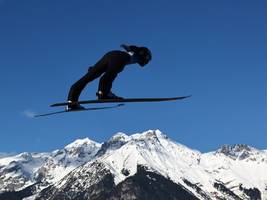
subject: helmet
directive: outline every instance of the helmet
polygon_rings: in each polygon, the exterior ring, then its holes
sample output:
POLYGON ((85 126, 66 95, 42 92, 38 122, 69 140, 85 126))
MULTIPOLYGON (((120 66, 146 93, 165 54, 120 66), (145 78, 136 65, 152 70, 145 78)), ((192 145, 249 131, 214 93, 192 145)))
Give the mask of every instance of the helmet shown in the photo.
POLYGON ((152 54, 150 50, 146 47, 138 47, 134 45, 130 45, 122 44, 121 47, 125 49, 128 52, 133 52, 137 57, 138 62, 137 63, 141 66, 143 67, 144 66, 152 59, 152 54))
POLYGON ((139 47, 137 52, 136 53, 139 58, 138 64, 143 67, 144 66, 152 59, 152 54, 150 50, 146 47, 139 47))

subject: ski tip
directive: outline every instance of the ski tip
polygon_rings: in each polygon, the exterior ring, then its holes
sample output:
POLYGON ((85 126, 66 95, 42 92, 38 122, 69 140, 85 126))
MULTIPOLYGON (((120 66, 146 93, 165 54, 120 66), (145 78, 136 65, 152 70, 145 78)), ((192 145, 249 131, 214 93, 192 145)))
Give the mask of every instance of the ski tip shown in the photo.
POLYGON ((183 99, 189 98, 193 96, 192 95, 189 95, 185 96, 181 96, 173 98, 176 100, 179 100, 180 98, 180 100, 183 99))
POLYGON ((193 97, 191 96, 193 95, 189 95, 185 96, 185 98, 193 97))
MULTIPOLYGON (((51 104, 50 107, 56 107, 61 105, 61 103, 54 103, 56 104, 51 104)), ((67 102, 66 105, 68 105, 67 102)))

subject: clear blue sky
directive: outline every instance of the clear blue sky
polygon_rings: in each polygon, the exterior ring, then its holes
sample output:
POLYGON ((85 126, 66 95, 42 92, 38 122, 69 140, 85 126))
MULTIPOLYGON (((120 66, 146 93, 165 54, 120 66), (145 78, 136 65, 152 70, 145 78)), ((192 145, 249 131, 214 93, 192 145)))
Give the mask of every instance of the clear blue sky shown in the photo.
MULTIPOLYGON (((100 142, 119 131, 130 134, 151 129, 159 129, 173 139, 190 147, 204 152, 214 150, 223 144, 245 143, 260 149, 267 149, 267 2, 263 0, 254 1, 248 0, 201 1, 197 0, 180 1, 174 0, 167 1, 163 0, 151 1, 137 0, 133 1, 125 0, 18 0, 0 0, 0 90, 1 94, 0 131, 0 152, 47 151, 62 147, 75 139, 87 137, 100 142), (60 110, 56 108, 48 108, 49 104, 65 100, 70 86, 86 72, 88 66, 93 65, 106 51, 118 49, 121 43, 145 45, 153 51, 153 61, 143 69, 136 65, 130 65, 121 73, 114 84, 113 90, 116 94, 126 97, 161 97, 193 94, 192 98, 185 101, 164 103, 138 104, 129 104, 122 108, 103 111, 72 113, 37 119, 27 117, 25 113, 30 112, 40 113, 60 110)), ((81 95, 81 99, 91 99, 95 97, 98 81, 94 81, 81 95)))

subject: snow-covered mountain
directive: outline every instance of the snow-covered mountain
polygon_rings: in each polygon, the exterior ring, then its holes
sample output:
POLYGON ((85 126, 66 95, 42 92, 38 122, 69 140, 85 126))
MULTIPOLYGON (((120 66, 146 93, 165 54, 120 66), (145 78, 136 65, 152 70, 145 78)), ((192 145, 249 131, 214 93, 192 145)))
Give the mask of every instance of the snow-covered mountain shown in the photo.
POLYGON ((0 193, 4 191, 15 191, 23 189, 35 183, 42 183, 38 185, 45 187, 57 181, 58 181, 71 171, 82 164, 89 161, 94 158, 101 146, 101 144, 94 142, 87 138, 81 140, 77 140, 62 149, 54 151, 50 153, 29 153, 25 152, 17 155, 9 156, 3 154, 0 158, 0 193))
POLYGON ((50 153, 24 153, 17 155, 0 157, 0 199, 23 199, 24 196, 26 200, 62 199, 152 199, 206 199, 211 200, 215 199, 222 200, 258 199, 267 200, 267 151, 258 150, 246 145, 235 145, 231 146, 225 145, 216 151, 202 154, 198 151, 191 149, 172 140, 158 130, 149 130, 149 131, 129 136, 123 133, 118 133, 102 144, 87 139, 77 140, 64 148, 50 153))

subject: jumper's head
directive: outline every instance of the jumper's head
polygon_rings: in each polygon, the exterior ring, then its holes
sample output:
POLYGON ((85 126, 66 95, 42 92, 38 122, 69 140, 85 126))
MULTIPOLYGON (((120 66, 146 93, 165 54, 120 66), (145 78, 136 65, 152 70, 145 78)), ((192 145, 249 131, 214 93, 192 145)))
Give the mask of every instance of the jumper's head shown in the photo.
POLYGON ((150 50, 146 47, 139 47, 132 45, 127 45, 124 44, 120 46, 123 47, 127 52, 131 52, 136 56, 137 62, 141 67, 143 67, 147 64, 149 63, 149 62, 152 58, 152 54, 150 50))
POLYGON ((149 63, 149 62, 152 58, 152 54, 150 50, 146 47, 139 47, 139 52, 138 50, 137 54, 139 58, 138 64, 142 67, 149 63))

